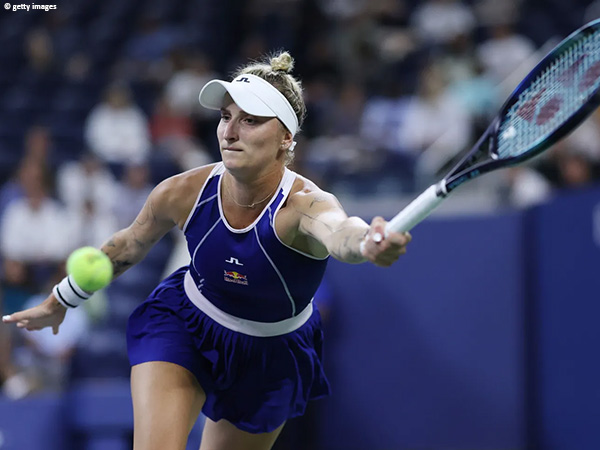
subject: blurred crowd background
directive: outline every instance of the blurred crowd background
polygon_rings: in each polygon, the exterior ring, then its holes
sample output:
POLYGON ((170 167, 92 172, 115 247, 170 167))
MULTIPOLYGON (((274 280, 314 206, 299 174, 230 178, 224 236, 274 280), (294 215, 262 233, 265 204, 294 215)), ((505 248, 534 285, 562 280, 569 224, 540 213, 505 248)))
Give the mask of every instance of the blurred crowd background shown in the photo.
MULTIPOLYGON (((302 78, 309 115, 301 133, 293 168, 343 198, 358 200, 411 197, 453 163, 454 154, 474 143, 509 93, 551 46, 587 21, 600 16, 600 3, 582 0, 221 0, 64 0, 53 11, 2 11, 0 26, 0 202, 1 300, 3 316, 41 301, 64 275, 64 260, 71 250, 83 245, 100 245, 115 231, 130 224, 153 186, 169 175, 220 159, 215 130, 219 115, 201 108, 196 98, 203 85, 213 77, 227 78, 241 64, 277 49, 288 49, 296 60, 294 74, 302 78)), ((51 338, 49 332, 24 333, 0 326, 0 383, 5 396, 18 399, 40 390, 61 390, 77 379, 130 376, 125 347, 125 325, 130 312, 169 270, 185 262, 180 239, 175 233, 162 240, 145 259, 82 308, 69 312, 59 335, 51 338)), ((544 201, 559 190, 575 189, 599 182, 600 114, 595 114, 574 134, 528 166, 491 175, 475 187, 493 208, 525 208, 544 201)))

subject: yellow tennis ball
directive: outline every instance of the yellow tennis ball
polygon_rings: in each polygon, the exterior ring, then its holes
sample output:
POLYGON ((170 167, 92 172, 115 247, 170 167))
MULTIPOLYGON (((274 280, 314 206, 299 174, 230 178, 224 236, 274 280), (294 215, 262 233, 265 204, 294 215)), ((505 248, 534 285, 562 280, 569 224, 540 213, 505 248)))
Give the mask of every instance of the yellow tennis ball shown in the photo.
POLYGON ((80 288, 88 292, 93 292, 103 288, 111 282, 113 275, 113 267, 111 262, 107 255, 100 250, 91 246, 87 246, 76 250, 68 257, 66 266, 67 272, 74 280, 80 288))

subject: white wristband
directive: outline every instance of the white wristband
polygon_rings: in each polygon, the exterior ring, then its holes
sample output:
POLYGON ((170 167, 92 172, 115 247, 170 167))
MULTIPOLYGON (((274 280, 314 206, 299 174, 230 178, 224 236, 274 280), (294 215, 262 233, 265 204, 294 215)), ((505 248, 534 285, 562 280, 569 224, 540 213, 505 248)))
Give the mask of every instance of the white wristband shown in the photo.
POLYGON ((54 287, 52 291, 58 302, 67 308, 74 308, 78 306, 86 300, 90 298, 92 294, 88 293, 79 287, 75 282, 73 278, 69 275, 56 285, 54 287))

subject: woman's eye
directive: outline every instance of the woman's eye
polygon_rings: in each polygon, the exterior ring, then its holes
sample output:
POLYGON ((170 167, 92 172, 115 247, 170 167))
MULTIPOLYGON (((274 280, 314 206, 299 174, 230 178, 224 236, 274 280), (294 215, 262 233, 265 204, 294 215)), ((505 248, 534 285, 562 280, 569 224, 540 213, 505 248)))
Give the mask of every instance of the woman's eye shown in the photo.
POLYGON ((246 117, 244 120, 244 122, 251 125, 256 123, 255 119, 251 117, 246 117))

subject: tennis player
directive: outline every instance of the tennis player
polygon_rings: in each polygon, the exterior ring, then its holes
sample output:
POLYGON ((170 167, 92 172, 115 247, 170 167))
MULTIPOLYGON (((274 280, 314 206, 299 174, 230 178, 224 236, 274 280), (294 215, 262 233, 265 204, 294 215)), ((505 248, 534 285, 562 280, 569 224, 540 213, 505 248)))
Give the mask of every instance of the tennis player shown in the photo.
MULTIPOLYGON (((329 395, 329 385, 322 366, 322 334, 320 317, 311 300, 322 278, 329 255, 349 264, 369 261, 380 266, 390 266, 404 253, 411 238, 408 233, 384 233, 385 221, 378 216, 370 226, 358 217, 348 217, 335 197, 287 168, 305 112, 300 83, 290 74, 294 61, 286 51, 263 62, 244 66, 231 82, 211 80, 200 93, 200 104, 222 112, 217 134, 223 161, 197 168, 163 181, 152 191, 133 225, 114 234, 102 248, 113 263, 116 277, 144 258, 150 248, 176 224, 185 234, 191 259, 190 265, 173 272, 131 315, 127 331, 134 416, 134 450, 184 450, 189 432, 201 410, 207 416, 201 450, 270 450, 287 419, 303 414, 308 401, 329 395)), ((76 305, 89 295, 65 278, 42 304, 3 319, 29 331, 51 326, 56 334, 70 304, 76 305)))

